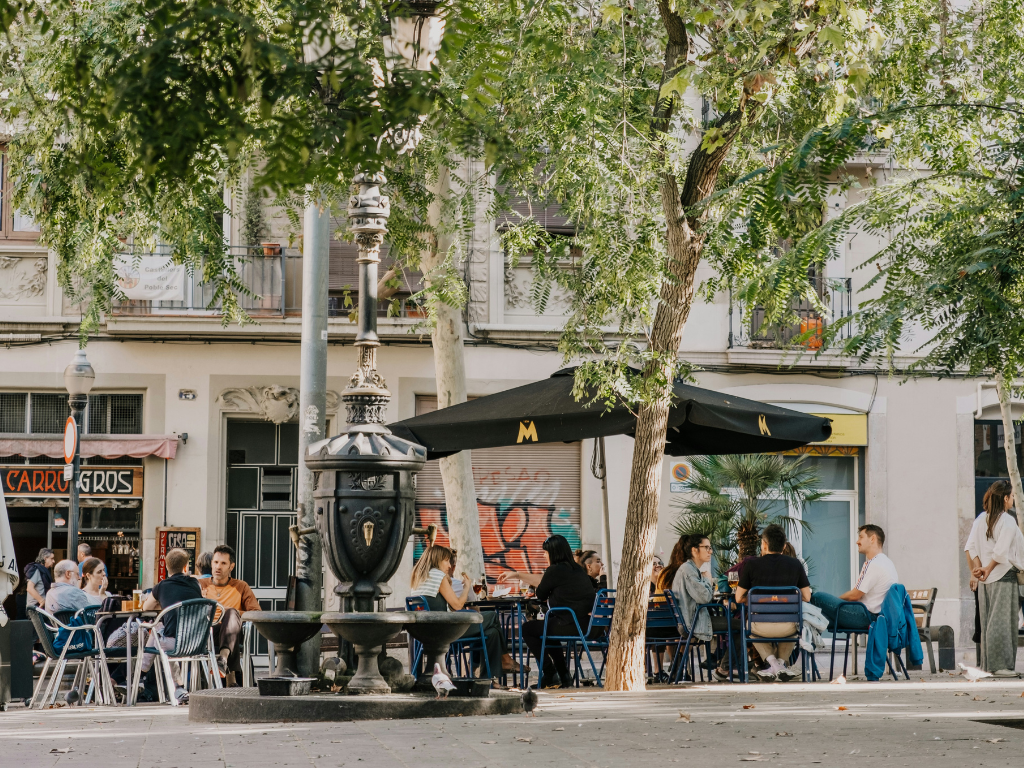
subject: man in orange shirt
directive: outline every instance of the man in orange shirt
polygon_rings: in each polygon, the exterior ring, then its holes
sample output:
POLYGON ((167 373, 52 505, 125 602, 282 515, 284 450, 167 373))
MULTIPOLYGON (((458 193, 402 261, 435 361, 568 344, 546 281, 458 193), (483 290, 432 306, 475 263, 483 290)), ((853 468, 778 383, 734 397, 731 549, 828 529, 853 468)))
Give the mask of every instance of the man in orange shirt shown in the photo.
POLYGON ((235 565, 235 552, 230 546, 220 545, 214 549, 212 563, 212 577, 202 581, 203 596, 218 602, 224 611, 219 624, 214 627, 214 638, 217 648, 218 667, 225 676, 225 684, 229 687, 240 683, 237 673, 241 673, 240 656, 240 642, 242 630, 241 612, 262 609, 248 584, 241 580, 231 578, 235 565))

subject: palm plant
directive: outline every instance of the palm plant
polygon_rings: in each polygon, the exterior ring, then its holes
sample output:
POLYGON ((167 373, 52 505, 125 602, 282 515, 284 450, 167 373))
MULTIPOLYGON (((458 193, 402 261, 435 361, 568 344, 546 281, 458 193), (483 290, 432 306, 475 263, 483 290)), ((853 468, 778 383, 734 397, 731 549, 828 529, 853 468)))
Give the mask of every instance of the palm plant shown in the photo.
POLYGON ((680 512, 672 528, 679 536, 698 533, 709 536, 714 547, 719 571, 723 572, 740 558, 757 554, 761 531, 766 524, 775 523, 783 525, 791 535, 799 528, 811 530, 806 522, 787 513, 791 507, 799 508, 828 494, 820 489, 820 479, 816 469, 808 464, 804 455, 789 459, 778 454, 740 454, 693 457, 690 462, 693 471, 686 488, 691 497, 673 502, 671 506, 680 512))

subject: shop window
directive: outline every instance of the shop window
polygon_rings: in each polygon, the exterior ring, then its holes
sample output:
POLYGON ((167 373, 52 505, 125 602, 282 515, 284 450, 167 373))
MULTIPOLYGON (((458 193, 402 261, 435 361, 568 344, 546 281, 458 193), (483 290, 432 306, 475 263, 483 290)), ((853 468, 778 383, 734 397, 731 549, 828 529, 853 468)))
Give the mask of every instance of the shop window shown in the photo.
POLYGON ((30 217, 15 209, 12 204, 13 191, 8 174, 8 160, 5 144, 0 149, 0 179, 2 179, 2 196, 0 196, 0 239, 36 241, 39 237, 39 226, 30 217))
MULTIPOLYGON (((68 403, 68 395, 62 392, 38 393, 0 393, 0 432, 7 433, 63 434, 66 421, 71 412, 68 403)), ((90 396, 85 416, 84 431, 88 434, 143 434, 142 416, 143 406, 143 394, 102 394, 90 396)))
POLYGON ((59 434, 63 433, 66 421, 70 413, 67 394, 49 393, 32 393, 30 401, 30 432, 36 434, 59 434))
MULTIPOLYGON (((975 458, 975 477, 1004 478, 1009 476, 1004 445, 1004 433, 1001 421, 975 421, 975 430, 974 450, 975 458)), ((1021 450, 1021 424, 1014 424, 1014 441, 1017 447, 1017 461, 1019 469, 1024 468, 1024 457, 1021 450)))
POLYGON ((88 411, 88 434, 143 434, 142 415, 142 394, 102 394, 90 396, 88 411))
POLYGON ((28 393, 0 393, 0 433, 21 433, 25 431, 28 393))

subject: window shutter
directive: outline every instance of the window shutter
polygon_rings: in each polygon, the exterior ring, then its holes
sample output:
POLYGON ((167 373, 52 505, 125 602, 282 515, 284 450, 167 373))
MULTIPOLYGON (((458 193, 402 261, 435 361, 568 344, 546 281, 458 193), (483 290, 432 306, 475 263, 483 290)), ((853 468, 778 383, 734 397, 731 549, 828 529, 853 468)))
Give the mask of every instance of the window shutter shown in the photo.
MULTIPOLYGON (((564 535, 574 550, 581 546, 581 512, 580 443, 558 443, 473 450, 472 459, 483 549, 487 575, 492 581, 505 569, 538 573, 548 566, 542 547, 544 540, 554 534, 564 535)), ((448 546, 446 507, 443 486, 438 461, 430 461, 417 476, 416 524, 422 526, 433 522, 439 525, 438 543, 448 546)), ((436 410, 436 397, 417 397, 417 415, 436 410)), ((413 558, 418 558, 424 549, 423 539, 417 539, 413 558)))

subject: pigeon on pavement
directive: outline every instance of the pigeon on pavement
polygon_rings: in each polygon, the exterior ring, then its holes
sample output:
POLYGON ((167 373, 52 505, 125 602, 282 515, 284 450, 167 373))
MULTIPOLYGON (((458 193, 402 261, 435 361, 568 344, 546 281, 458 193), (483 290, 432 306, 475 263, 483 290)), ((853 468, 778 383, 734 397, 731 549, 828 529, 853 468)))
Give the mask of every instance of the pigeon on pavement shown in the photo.
POLYGON ((960 663, 958 663, 958 667, 962 670, 962 675, 970 682, 975 682, 981 679, 992 677, 992 674, 983 670, 960 663))
POLYGON ((66 693, 65 698, 66 703, 70 706, 74 706, 76 704, 80 701, 80 694, 77 688, 72 688, 66 693))
POLYGON ((538 698, 537 694, 532 687, 528 687, 526 691, 522 695, 522 701, 524 710, 528 715, 536 717, 534 712, 538 703, 538 698))
POLYGON ((456 690, 456 686, 452 682, 448 675, 443 672, 439 663, 435 663, 433 675, 431 679, 432 685, 437 693, 437 698, 447 698, 450 691, 456 690))

